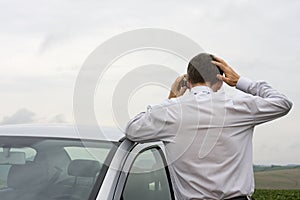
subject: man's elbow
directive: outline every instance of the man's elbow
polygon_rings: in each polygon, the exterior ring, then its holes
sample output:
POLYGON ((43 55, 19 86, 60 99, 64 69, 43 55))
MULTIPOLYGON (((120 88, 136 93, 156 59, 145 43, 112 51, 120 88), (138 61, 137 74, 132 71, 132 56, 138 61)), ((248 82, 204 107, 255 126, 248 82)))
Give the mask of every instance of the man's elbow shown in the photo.
POLYGON ((289 112, 293 106, 293 102, 289 100, 287 100, 287 106, 288 104, 287 108, 287 112, 289 112))
POLYGON ((125 134, 126 138, 132 141, 135 141, 136 139, 136 137, 134 135, 130 134, 129 135, 127 131, 125 134))
POLYGON ((132 141, 138 141, 139 138, 137 136, 136 131, 133 126, 132 124, 130 127, 129 125, 126 129, 125 134, 126 138, 132 141))
POLYGON ((292 109, 293 105, 292 101, 291 101, 287 99, 286 98, 283 110, 283 114, 285 115, 288 114, 291 109, 292 109))

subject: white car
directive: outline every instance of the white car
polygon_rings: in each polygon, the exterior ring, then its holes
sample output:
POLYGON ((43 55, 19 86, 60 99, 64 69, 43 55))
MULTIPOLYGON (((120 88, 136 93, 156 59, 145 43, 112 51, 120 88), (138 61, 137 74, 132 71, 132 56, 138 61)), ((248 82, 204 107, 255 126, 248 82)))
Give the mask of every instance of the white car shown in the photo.
POLYGON ((124 134, 117 130, 107 128, 102 130, 103 134, 99 134, 98 128, 86 127, 85 126, 77 127, 70 125, 9 125, 0 127, 0 200, 105 200, 165 200, 174 199, 173 192, 168 169, 166 163, 163 142, 138 144, 125 139, 124 134))

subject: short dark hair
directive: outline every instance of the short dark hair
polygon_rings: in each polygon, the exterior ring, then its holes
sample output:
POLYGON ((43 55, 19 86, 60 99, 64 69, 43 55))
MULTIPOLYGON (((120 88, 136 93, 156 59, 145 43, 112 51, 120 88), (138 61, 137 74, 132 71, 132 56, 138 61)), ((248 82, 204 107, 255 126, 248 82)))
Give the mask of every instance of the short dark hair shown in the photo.
POLYGON ((218 73, 219 74, 223 75, 223 71, 218 67, 212 63, 210 62, 216 59, 210 54, 205 53, 201 53, 192 58, 188 65, 187 72, 189 81, 193 84, 200 83, 208 83, 208 82, 213 85, 214 84, 218 82, 219 80, 217 77, 218 73))

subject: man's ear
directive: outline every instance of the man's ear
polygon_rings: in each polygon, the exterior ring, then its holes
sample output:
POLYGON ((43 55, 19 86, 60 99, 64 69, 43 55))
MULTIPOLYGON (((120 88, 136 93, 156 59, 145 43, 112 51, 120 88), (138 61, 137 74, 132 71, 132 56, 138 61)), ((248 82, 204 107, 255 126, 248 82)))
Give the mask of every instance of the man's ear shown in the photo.
POLYGON ((192 84, 191 84, 188 74, 187 77, 187 88, 190 89, 191 89, 192 84))
POLYGON ((191 85, 192 85, 188 80, 187 83, 187 88, 190 89, 191 89, 191 85))

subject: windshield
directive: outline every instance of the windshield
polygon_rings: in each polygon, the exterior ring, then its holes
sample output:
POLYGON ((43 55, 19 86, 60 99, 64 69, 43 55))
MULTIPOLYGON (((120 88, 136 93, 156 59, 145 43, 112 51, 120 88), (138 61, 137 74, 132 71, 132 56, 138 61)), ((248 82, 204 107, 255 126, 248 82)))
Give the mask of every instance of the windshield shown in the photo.
POLYGON ((59 199, 82 200, 88 200, 93 189, 98 191, 102 182, 101 177, 103 178, 109 164, 111 156, 116 150, 114 143, 105 141, 65 139, 37 138, 33 137, 6 137, 0 136, 0 194, 1 200, 13 200, 17 199, 28 200, 37 200, 44 199, 55 200, 59 199))

